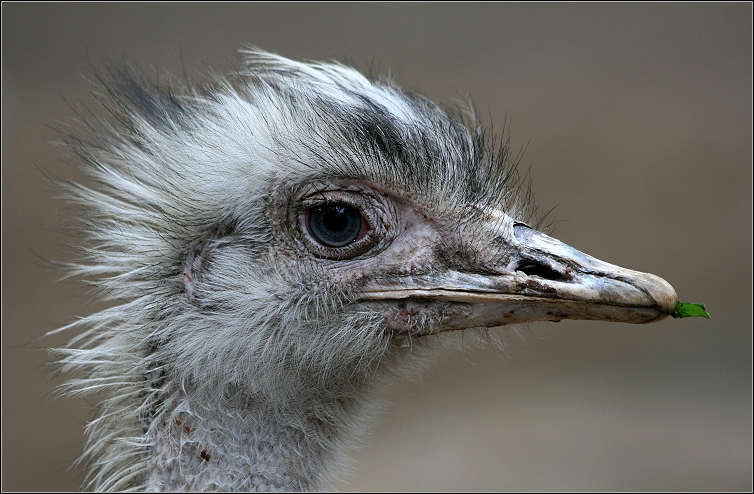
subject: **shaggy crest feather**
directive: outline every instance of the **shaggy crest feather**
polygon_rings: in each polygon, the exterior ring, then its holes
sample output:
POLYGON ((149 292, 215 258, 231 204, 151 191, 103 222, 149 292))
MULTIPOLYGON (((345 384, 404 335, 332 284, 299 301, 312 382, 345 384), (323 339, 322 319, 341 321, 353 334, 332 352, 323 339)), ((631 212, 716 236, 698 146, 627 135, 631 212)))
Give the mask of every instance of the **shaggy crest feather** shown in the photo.
MULTIPOLYGON (((415 373, 440 346, 436 341, 460 342, 460 331, 419 338, 420 332, 388 331, 385 314, 360 301, 367 278, 327 270, 340 259, 311 253, 307 231, 298 227, 297 219, 308 210, 297 201, 332 194, 362 194, 379 212, 369 225, 379 234, 381 218, 407 200, 439 217, 460 218, 453 228, 466 232, 463 242, 444 238, 437 252, 465 253, 471 265, 493 262, 476 253, 490 238, 470 227, 498 211, 525 223, 533 214, 528 188, 521 188, 506 140, 499 143, 481 128, 471 106, 447 111, 420 95, 402 91, 391 81, 371 81, 353 69, 337 63, 301 63, 255 49, 245 49, 240 71, 206 84, 173 80, 158 84, 128 67, 111 68, 98 75, 100 92, 96 97, 106 111, 80 112, 78 124, 60 134, 89 177, 91 185, 64 184, 70 199, 84 208, 81 224, 87 239, 80 262, 70 267, 70 274, 92 279, 102 298, 115 305, 59 329, 80 331, 67 348, 57 350, 62 370, 83 376, 64 384, 63 392, 74 395, 98 394, 103 397, 87 430, 88 442, 82 458, 89 472, 86 481, 94 490, 217 490, 322 489, 345 460, 341 452, 357 440, 378 408, 371 399, 380 385, 398 376, 415 373), (404 198, 385 206, 386 195, 404 198)), ((440 323, 467 310, 458 304, 408 315, 408 326, 433 334, 440 323)), ((385 282, 403 283, 402 271, 380 273, 385 282)), ((388 240, 377 239, 374 248, 385 250, 388 240)), ((416 275, 429 276, 432 270, 418 266, 416 275)), ((492 223, 502 228, 507 220, 502 216, 492 223)))

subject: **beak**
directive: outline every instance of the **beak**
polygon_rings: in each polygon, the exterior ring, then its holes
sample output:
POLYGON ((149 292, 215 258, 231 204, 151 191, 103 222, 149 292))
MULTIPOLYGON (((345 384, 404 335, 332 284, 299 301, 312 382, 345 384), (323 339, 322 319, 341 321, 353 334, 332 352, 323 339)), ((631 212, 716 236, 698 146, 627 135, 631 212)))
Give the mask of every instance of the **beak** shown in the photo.
POLYGON ((392 308, 387 323, 397 333, 427 334, 474 327, 490 327, 539 321, 559 321, 564 319, 589 320, 635 323, 648 323, 663 319, 676 310, 677 296, 672 286, 658 276, 627 269, 601 261, 521 223, 509 223, 505 240, 505 255, 496 256, 503 259, 504 265, 496 265, 488 275, 472 269, 452 270, 416 277, 411 277, 369 288, 363 294, 365 301, 386 303, 392 308))

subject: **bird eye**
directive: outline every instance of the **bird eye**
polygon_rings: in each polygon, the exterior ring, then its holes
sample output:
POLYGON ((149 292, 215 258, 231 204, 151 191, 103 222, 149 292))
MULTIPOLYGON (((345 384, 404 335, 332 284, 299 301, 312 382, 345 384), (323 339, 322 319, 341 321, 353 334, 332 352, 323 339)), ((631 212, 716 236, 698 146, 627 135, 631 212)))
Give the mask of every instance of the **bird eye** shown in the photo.
POLYGON ((367 224, 360 212, 354 207, 344 203, 332 203, 310 208, 306 214, 306 225, 309 232, 314 239, 321 244, 328 247, 344 247, 359 239, 363 238, 367 231, 367 224))

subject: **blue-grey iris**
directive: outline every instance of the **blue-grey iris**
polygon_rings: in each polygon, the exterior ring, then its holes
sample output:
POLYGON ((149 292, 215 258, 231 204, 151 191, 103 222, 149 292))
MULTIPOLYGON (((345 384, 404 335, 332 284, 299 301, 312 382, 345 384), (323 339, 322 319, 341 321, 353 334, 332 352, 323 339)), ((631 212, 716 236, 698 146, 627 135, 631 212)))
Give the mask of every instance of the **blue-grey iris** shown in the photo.
POLYGON ((364 221, 359 211, 350 205, 342 203, 333 203, 312 208, 308 211, 307 220, 307 226, 310 233, 317 242, 329 247, 343 247, 357 240, 362 230, 364 221))

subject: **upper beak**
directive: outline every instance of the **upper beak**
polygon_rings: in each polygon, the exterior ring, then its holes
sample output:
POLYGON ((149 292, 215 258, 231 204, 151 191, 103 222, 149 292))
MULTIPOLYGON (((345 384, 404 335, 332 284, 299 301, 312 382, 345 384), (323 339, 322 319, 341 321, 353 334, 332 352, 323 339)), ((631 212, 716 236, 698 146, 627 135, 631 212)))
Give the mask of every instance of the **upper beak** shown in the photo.
MULTIPOLYGON (((564 319, 599 320, 634 323, 646 323, 661 320, 676 310, 677 296, 671 285, 658 276, 627 269, 601 261, 557 240, 517 222, 510 228, 508 236, 511 246, 504 266, 497 266, 493 274, 481 274, 452 270, 416 278, 409 277, 399 282, 367 289, 363 297, 368 300, 392 301, 401 310, 416 314, 429 310, 441 315, 442 322, 420 330, 421 334, 483 326, 489 327, 546 320, 557 321, 564 319), (437 312, 436 307, 449 302, 464 305, 464 310, 437 312)), ((394 330, 412 332, 404 320, 394 330)))

